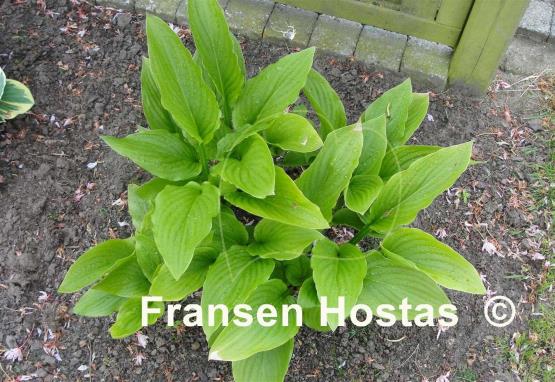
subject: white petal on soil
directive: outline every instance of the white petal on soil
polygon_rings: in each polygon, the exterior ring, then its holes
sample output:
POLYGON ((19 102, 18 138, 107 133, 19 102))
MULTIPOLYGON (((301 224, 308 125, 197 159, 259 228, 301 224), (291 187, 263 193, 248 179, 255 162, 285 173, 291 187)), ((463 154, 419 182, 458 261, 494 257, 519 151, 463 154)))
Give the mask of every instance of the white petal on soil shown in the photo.
POLYGON ((500 255, 494 243, 490 242, 486 239, 483 242, 482 251, 486 252, 490 255, 500 255))
POLYGON ((3 356, 5 360, 12 362, 14 362, 19 361, 19 362, 23 361, 23 355, 21 349, 22 348, 17 347, 15 348, 9 349, 5 352, 3 356))
POLYGON ((39 303, 42 303, 48 300, 48 294, 44 291, 39 291, 39 295, 38 300, 39 303))
MULTIPOLYGON (((138 345, 144 348, 146 348, 148 341, 149 337, 139 332, 136 333, 136 334, 138 345)), ((120 222, 120 226, 122 226, 120 222)), ((130 225, 128 224, 126 223, 126 225, 130 225)))

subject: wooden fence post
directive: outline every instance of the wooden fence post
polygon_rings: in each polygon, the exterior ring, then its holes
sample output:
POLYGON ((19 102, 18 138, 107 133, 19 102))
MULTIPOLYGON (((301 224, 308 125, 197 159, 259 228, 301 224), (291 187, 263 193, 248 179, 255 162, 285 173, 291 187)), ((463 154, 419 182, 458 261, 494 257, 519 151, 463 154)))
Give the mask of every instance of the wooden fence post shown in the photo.
POLYGON ((483 93, 489 86, 525 11, 530 0, 475 0, 462 34, 451 61, 449 72, 449 85, 461 86, 475 94, 483 93))

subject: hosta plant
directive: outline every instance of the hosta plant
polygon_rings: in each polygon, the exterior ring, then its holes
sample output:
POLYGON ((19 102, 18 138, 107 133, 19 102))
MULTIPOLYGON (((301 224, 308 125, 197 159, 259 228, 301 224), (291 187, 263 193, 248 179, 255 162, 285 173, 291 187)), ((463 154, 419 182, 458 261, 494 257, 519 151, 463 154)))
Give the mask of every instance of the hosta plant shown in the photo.
POLYGON ((12 79, 7 79, 4 71, 0 67, 0 123, 4 122, 9 119, 13 119, 19 115, 25 113, 30 110, 34 103, 32 95, 28 88, 20 82, 12 79))
MULTIPOLYGON (((148 183, 128 187, 128 207, 136 233, 131 238, 107 240, 88 250, 71 266, 59 290, 68 294, 89 287, 73 310, 83 316, 107 316, 118 312, 110 331, 114 338, 129 336, 141 328, 141 296, 162 296, 164 301, 181 301, 202 288, 201 306, 204 314, 209 305, 222 304, 230 309, 244 303, 251 305, 297 303, 302 307, 303 324, 317 331, 331 331, 343 323, 330 318, 324 326, 320 321, 320 297, 327 296, 330 307, 343 295, 347 311, 357 303, 373 308, 385 303, 398 306, 405 297, 415 305, 424 303, 436 306, 450 302, 441 287, 472 293, 485 292, 479 276, 471 264, 451 248, 418 228, 408 228, 419 212, 453 184, 469 165, 472 148, 471 142, 449 147, 406 145, 426 115, 428 106, 428 94, 413 93, 409 79, 383 94, 352 124, 348 124, 341 100, 322 75, 312 69, 314 48, 285 56, 247 80, 243 55, 235 37, 230 33, 217 0, 189 0, 189 21, 197 52, 192 55, 166 23, 153 16, 147 17, 148 58, 144 58, 141 75, 143 108, 149 126, 123 138, 102 137, 109 146, 154 176, 148 183), (346 240, 333 239, 334 226, 348 226, 355 234, 346 240), (316 121, 307 119, 307 107, 298 99, 303 93, 316 121), (362 251, 361 241, 376 248, 362 251)), ((203 314, 203 326, 213 359, 232 361, 236 381, 283 380, 293 351, 293 339, 300 328, 295 325, 276 327, 224 325, 220 316, 209 326, 203 314)), ((160 318, 151 314, 149 324, 160 318)), ((162 308, 164 302, 151 304, 162 308)), ((409 320, 418 313, 411 311, 409 320)))

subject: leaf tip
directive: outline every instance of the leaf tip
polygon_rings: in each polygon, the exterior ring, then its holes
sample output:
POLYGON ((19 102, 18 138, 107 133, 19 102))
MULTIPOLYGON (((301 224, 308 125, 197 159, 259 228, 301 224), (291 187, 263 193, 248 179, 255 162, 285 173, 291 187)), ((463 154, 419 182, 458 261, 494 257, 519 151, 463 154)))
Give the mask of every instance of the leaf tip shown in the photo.
POLYGON ((106 135, 100 135, 99 138, 107 144, 110 145, 110 142, 118 138, 115 137, 106 135))
POLYGON ((116 327, 116 323, 109 328, 110 337, 111 335, 112 339, 120 339, 125 337, 127 336, 120 334, 122 333, 118 333, 118 328, 116 327))
POLYGON ((72 289, 67 287, 67 285, 65 285, 65 279, 60 285, 57 290, 58 293, 70 293, 75 292, 72 289))
POLYGON ((173 266, 168 266, 168 268, 172 277, 176 280, 176 281, 180 279, 183 274, 184 274, 186 269, 185 270, 177 269, 177 267, 173 266))
POLYGON ((159 19, 157 16, 149 12, 147 12, 146 16, 146 20, 147 24, 153 22, 158 21, 159 19))
POLYGON ((475 287, 468 291, 470 293, 480 295, 485 295, 487 291, 483 283, 480 281, 481 282, 477 283, 475 287))
POLYGON ((411 93, 412 91, 412 82, 410 77, 409 77, 404 81, 403 81, 401 85, 403 85, 408 86, 406 87, 410 88, 411 93))
POLYGON ((209 355, 208 359, 211 360, 217 361, 221 361, 223 360, 219 355, 217 351, 213 351, 215 352, 210 352, 209 355))

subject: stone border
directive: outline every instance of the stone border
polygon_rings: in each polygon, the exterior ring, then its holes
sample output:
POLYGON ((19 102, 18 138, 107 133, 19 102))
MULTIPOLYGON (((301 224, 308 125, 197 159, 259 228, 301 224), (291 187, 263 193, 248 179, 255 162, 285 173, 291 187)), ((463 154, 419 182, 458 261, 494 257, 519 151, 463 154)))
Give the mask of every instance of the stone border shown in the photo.
POLYGON ((531 0, 529 5, 525 13, 514 38, 509 46, 504 59, 501 64, 501 69, 507 72, 518 75, 525 75, 536 74, 548 70, 555 70, 555 0, 531 0))
POLYGON ((531 0, 529 5, 522 19, 516 34, 520 37, 524 37, 538 43, 550 42, 555 44, 555 2, 543 0, 531 0))
MULTIPOLYGON (((316 46, 320 52, 345 57, 352 57, 376 69, 403 73, 412 77, 415 83, 437 91, 446 88, 448 70, 452 49, 443 45, 360 24, 355 22, 280 4, 271 0, 219 0, 225 11, 232 32, 254 39, 263 39, 297 48, 316 46)), ((187 0, 96 0, 96 4, 141 13, 153 13, 172 23, 187 25, 187 0)))

